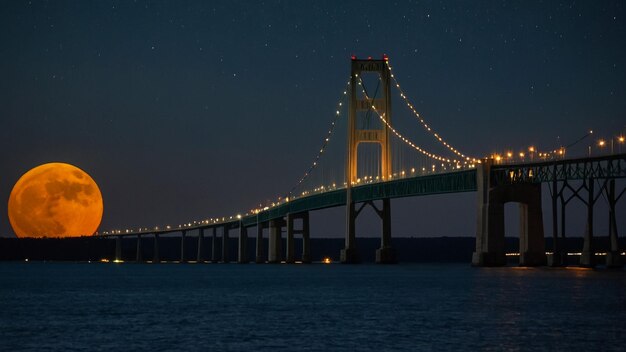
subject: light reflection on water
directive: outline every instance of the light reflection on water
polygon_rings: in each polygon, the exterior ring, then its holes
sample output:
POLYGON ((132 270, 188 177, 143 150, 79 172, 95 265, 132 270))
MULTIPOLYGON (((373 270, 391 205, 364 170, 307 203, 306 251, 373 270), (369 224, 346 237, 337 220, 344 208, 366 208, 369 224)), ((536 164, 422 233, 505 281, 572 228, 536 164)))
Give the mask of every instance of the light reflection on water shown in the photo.
POLYGON ((626 336, 626 272, 539 268, 474 268, 460 264, 419 264, 388 266, 362 265, 174 265, 31 263, 0 263, 0 350, 107 350, 123 348, 133 350, 253 350, 292 351, 297 350, 368 351, 395 350, 570 350, 621 350, 626 336))

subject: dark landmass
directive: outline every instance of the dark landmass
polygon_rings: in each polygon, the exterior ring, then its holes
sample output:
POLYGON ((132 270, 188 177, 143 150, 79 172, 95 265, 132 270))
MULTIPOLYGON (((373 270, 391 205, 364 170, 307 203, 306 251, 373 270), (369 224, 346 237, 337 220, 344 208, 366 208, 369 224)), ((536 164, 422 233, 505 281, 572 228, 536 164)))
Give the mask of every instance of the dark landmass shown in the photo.
MULTIPOLYGON (((115 240, 95 237, 83 237, 79 238, 53 239, 30 239, 0 238, 0 260, 22 261, 26 259, 40 261, 98 261, 102 259, 114 260, 115 254, 115 240)), ((393 242, 398 262, 470 262, 475 246, 475 239, 471 237, 440 237, 436 238, 394 238, 393 242)), ((339 254, 344 244, 344 239, 311 238, 311 259, 316 262, 328 257, 335 261, 339 261, 339 254)), ((159 244, 161 261, 176 261, 180 259, 180 237, 161 237, 159 244)), ((375 250, 380 246, 380 238, 357 238, 357 245, 363 262, 375 262, 375 250)), ((126 261, 134 261, 136 257, 136 238, 125 238, 122 242, 122 258, 126 261)), ((185 259, 195 261, 197 254, 197 238, 188 237, 185 242, 185 259)), ((150 261, 153 257, 153 239, 145 235, 142 239, 142 258, 150 261)), ((567 238, 564 245, 568 252, 580 252, 583 245, 583 238, 567 238)), ((506 252, 518 252, 519 238, 506 237, 506 252)), ((595 244, 596 251, 606 251, 609 247, 608 237, 597 237, 595 244)), ((230 238, 229 245, 230 261, 237 261, 237 238, 230 238)), ((211 238, 205 238, 203 248, 203 256, 205 260, 211 260, 211 238)), ((250 260, 254 262, 255 252, 255 239, 250 237, 247 248, 250 260)), ((301 256, 301 240, 295 240, 296 260, 301 256)), ((217 245, 218 259, 221 259, 221 241, 218 237, 217 245)), ((546 238, 546 250, 553 248, 551 238, 546 238)), ((622 237, 619 248, 625 248, 626 241, 622 237)), ((265 241, 263 249, 267 250, 267 238, 265 241)), ((283 249, 285 244, 283 239, 283 249)))

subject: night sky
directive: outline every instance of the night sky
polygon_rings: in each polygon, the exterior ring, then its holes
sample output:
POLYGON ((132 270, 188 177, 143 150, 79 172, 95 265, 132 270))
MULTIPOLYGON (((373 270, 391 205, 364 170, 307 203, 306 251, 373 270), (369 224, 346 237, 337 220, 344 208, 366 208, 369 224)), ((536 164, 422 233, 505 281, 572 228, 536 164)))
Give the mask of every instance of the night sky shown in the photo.
MULTIPOLYGON (((626 132, 626 12, 622 1, 487 1, 473 2, 275 1, 253 2, 215 1, 19 1, 2 1, 0 11, 0 236, 14 236, 6 214, 10 190, 22 174, 40 164, 56 161, 74 164, 93 176, 105 199, 101 231, 118 228, 172 224, 241 212, 284 194, 306 171, 322 142, 350 72, 350 55, 379 57, 388 54, 398 80, 423 116, 456 148, 473 156, 534 145, 546 150, 575 141, 592 128, 595 134, 578 145, 583 151, 598 138, 609 139, 626 132)), ((394 236, 474 235, 475 228, 474 194, 463 194, 394 201, 394 236)), ((343 236, 343 208, 315 213, 313 220, 313 236, 343 236)), ((365 220, 358 235, 377 234, 365 220)))

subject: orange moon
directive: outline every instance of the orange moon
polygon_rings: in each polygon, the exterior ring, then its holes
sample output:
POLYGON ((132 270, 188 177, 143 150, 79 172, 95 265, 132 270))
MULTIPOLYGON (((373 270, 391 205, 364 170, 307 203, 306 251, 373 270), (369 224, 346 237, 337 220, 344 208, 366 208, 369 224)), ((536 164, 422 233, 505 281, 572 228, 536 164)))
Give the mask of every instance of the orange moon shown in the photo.
POLYGON ((94 234, 100 224, 103 212, 103 203, 101 193, 95 181, 84 171, 72 165, 64 163, 48 163, 36 167, 24 174, 14 186, 10 195, 8 205, 8 215, 12 228, 18 237, 74 237, 94 234))

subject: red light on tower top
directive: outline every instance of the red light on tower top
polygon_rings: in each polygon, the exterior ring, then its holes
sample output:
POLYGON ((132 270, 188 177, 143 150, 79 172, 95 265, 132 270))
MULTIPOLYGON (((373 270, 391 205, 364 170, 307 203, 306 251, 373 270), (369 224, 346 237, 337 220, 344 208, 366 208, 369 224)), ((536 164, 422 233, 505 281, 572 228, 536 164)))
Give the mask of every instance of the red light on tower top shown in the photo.
MULTIPOLYGON (((389 56, 387 54, 383 54, 382 57, 383 60, 385 61, 389 61, 389 56)), ((349 57, 351 57, 351 60, 356 60, 358 59, 356 55, 354 54, 353 54, 349 57)), ((373 60, 373 57, 371 56, 367 56, 367 60, 373 60)))

